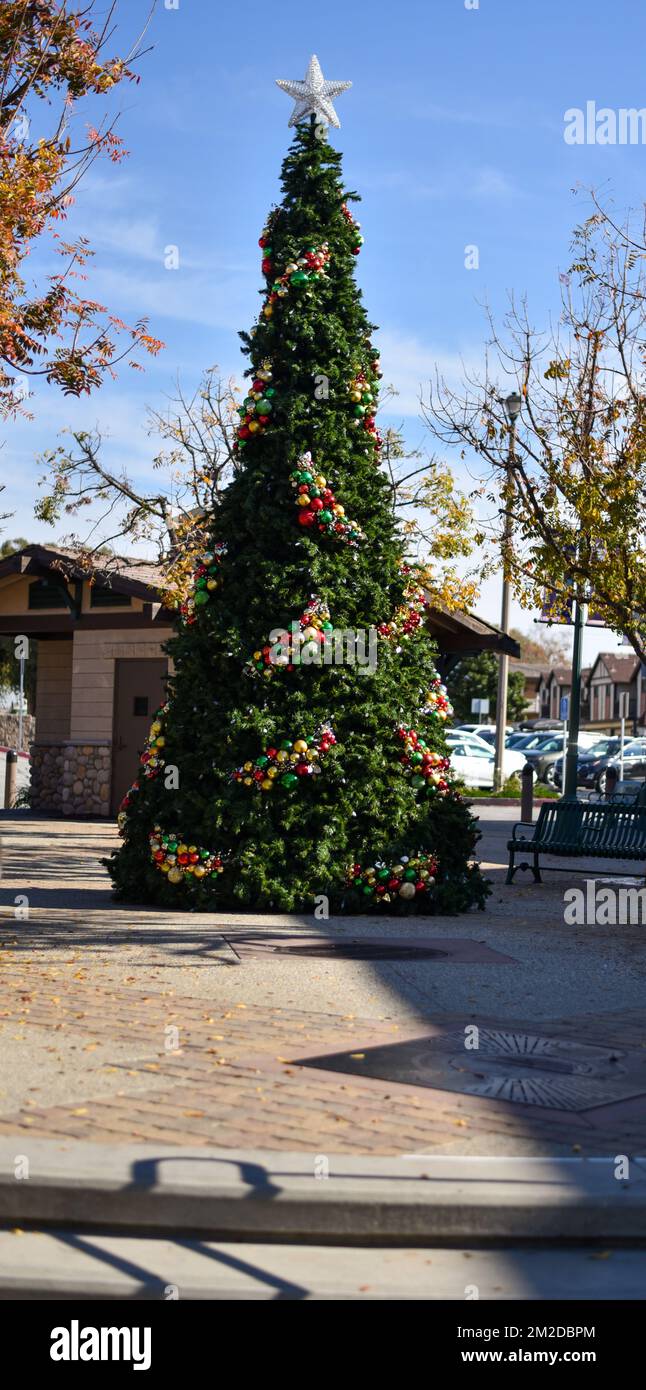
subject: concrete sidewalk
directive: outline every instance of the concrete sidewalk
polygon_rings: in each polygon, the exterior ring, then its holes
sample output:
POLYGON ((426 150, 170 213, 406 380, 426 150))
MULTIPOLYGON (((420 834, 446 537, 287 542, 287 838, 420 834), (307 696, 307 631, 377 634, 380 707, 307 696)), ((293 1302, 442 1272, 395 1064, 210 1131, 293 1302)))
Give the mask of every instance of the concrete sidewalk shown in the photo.
POLYGON ((646 1296, 646 1158, 632 1162, 627 1178, 617 1179, 615 1161, 439 1158, 393 1160, 338 1157, 323 1165, 320 1158, 299 1154, 66 1143, 30 1139, 27 1155, 17 1155, 15 1140, 0 1140, 0 1299, 118 1299, 299 1300, 640 1299, 646 1296))
POLYGON ((17 1155, 15 1141, 0 1138, 0 1224, 7 1226, 72 1227, 78 1230, 108 1229, 142 1235, 190 1235, 206 1239, 343 1245, 422 1246, 460 1242, 646 1242, 646 1157, 631 1160, 626 1177, 618 1177, 616 1159, 540 1159, 440 1157, 368 1158, 245 1150, 191 1149, 142 1145, 65 1144, 48 1140, 30 1140, 27 1167, 17 1155))
POLYGON ((0 1231, 0 1300, 109 1301, 143 1300, 274 1301, 461 1301, 470 1300, 579 1302, 641 1300, 646 1297, 646 1262, 643 1249, 535 1248, 506 1246, 502 1248, 368 1248, 199 1241, 188 1238, 138 1238, 62 1230, 14 1235, 0 1231))

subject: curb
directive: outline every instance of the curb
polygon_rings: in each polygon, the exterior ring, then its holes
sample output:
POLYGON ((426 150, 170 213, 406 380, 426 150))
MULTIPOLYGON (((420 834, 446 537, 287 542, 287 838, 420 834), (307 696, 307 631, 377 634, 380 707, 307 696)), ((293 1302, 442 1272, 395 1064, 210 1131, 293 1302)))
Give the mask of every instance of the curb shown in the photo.
POLYGON ((352 1156, 139 1145, 110 1145, 32 1139, 23 1135, 0 1139, 0 1225, 22 1228, 26 1226, 91 1228, 143 1234, 193 1234, 216 1240, 330 1244, 417 1245, 461 1241, 634 1241, 646 1238, 646 1158, 631 1159, 629 1179, 616 1180, 616 1159, 556 1159, 436 1157, 360 1158, 352 1156), (28 1159, 28 1176, 17 1176, 23 1158, 28 1159))

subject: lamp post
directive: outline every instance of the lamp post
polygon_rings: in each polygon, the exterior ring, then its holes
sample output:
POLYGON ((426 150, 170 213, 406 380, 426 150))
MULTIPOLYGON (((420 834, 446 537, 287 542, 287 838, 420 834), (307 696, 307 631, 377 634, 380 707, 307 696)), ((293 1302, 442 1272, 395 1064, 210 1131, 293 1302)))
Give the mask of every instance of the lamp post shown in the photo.
MULTIPOLYGON (((510 585, 508 577, 509 552, 512 534, 512 521, 509 503, 512 479, 516 426, 522 403, 520 395, 513 391, 505 400, 504 404, 510 426, 509 443, 506 470, 506 501, 502 544, 503 576, 501 614, 501 631, 506 635, 509 629, 510 585)), ((509 665, 509 656, 505 651, 499 654, 498 684, 496 710, 495 757, 494 766, 494 791, 500 791, 504 781, 504 756, 507 715, 507 700, 509 665)))
POLYGON ((580 723, 583 640, 588 612, 587 600, 589 595, 584 591, 574 593, 574 634, 571 689, 569 712, 569 721, 568 742, 563 781, 563 800, 570 802, 577 801, 578 769, 578 750, 580 723))

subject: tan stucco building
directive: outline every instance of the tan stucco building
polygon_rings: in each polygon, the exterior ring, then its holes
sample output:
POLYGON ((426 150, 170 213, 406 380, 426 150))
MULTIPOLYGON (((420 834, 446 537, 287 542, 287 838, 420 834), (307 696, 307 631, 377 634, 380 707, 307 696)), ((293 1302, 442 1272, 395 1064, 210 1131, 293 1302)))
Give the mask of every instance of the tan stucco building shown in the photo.
POLYGON ((123 567, 90 583, 64 550, 32 545, 0 562, 0 634, 28 639, 27 659, 37 662, 36 733, 31 748, 31 809, 75 815, 107 815, 113 812, 136 774, 138 757, 155 711, 163 699, 168 660, 162 648, 172 633, 171 617, 156 598, 154 568, 123 561, 123 567))

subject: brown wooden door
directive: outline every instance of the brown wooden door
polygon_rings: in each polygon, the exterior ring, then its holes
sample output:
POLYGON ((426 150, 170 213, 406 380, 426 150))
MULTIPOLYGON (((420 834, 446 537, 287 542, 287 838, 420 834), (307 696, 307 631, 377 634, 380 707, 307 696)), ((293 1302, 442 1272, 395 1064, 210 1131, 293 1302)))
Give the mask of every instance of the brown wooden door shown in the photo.
POLYGON ((111 810, 115 813, 123 796, 137 777, 139 753, 143 750, 153 716, 165 698, 165 682, 168 672, 168 661, 164 658, 118 659, 115 663, 115 689, 113 763, 111 810))

